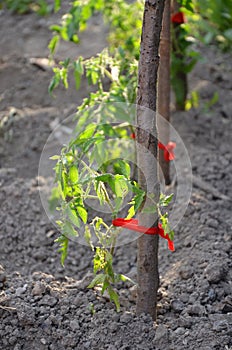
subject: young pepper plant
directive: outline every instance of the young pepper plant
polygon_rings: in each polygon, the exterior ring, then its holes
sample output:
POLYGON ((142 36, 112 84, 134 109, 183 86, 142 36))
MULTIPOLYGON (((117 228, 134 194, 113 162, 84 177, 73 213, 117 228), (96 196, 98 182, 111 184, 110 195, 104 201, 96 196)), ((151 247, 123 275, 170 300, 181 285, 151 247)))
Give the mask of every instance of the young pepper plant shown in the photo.
MULTIPOLYGON (((85 27, 88 19, 95 10, 100 10, 107 15, 111 26, 118 29, 111 32, 111 40, 120 44, 116 49, 111 46, 90 59, 79 58, 73 62, 67 59, 54 69, 55 74, 50 86, 51 93, 61 80, 66 87, 68 71, 73 68, 77 87, 79 87, 83 74, 87 77, 90 83, 97 86, 97 91, 89 95, 78 108, 77 117, 77 124, 74 135, 68 146, 63 149, 60 156, 55 157, 58 161, 56 167, 56 180, 58 185, 53 194, 59 197, 60 201, 59 209, 61 218, 58 223, 62 233, 58 239, 63 264, 67 255, 69 238, 84 237, 94 252, 94 271, 96 275, 90 286, 101 285, 103 294, 106 290, 119 311, 119 302, 117 294, 113 286, 118 280, 126 280, 125 276, 115 273, 113 267, 114 248, 121 230, 112 226, 111 221, 122 212, 124 217, 131 218, 137 214, 142 209, 145 198, 149 196, 138 184, 132 174, 128 160, 133 152, 128 147, 124 148, 126 139, 130 139, 130 135, 133 131, 132 123, 127 117, 127 110, 116 108, 116 116, 109 107, 105 114, 105 105, 111 106, 116 101, 127 105, 135 102, 137 79, 139 37, 137 42, 131 35, 140 22, 136 10, 131 18, 137 20, 137 24, 133 26, 131 31, 127 29, 127 37, 120 35, 120 27, 124 28, 129 12, 133 13, 134 4, 128 4, 122 0, 103 2, 105 1, 85 1, 75 1, 69 15, 65 17, 61 26, 52 28, 57 33, 49 44, 51 53, 54 53, 60 37, 65 40, 78 41, 77 32, 85 27), (107 206, 111 214, 106 217, 106 215, 98 215, 89 208, 89 201, 95 201, 97 207, 103 210, 107 206), (73 31, 70 30, 71 16, 75 16, 73 31), (125 24, 121 17, 121 10, 125 12, 125 24), (105 141, 111 142, 111 147, 105 148, 105 141), (109 88, 105 89, 106 78, 109 88), (129 156, 125 157, 127 151, 129 156), (124 203, 126 208, 122 209, 124 203), (119 118, 122 123, 118 123, 119 118)), ((161 214, 160 219, 168 235, 171 233, 166 221, 166 214, 161 214)), ((153 203, 153 207, 149 208, 151 215, 159 215, 161 211, 157 211, 157 203, 153 203)), ((141 29, 136 31, 136 35, 140 34, 141 29)))
MULTIPOLYGON (((88 287, 92 288, 100 284, 102 294, 107 291, 111 300, 115 303, 118 312, 120 308, 119 298, 114 285, 120 281, 134 282, 123 274, 114 272, 113 259, 118 237, 122 230, 113 226, 112 221, 122 213, 128 219, 133 218, 141 208, 147 194, 141 189, 136 180, 132 179, 129 161, 125 160, 133 153, 135 145, 130 138, 131 126, 123 117, 127 117, 122 113, 122 123, 109 122, 115 120, 114 111, 111 113, 112 105, 101 104, 96 108, 77 114, 77 121, 74 136, 70 141, 68 145, 63 148, 60 155, 53 156, 52 159, 57 161, 55 167, 57 188, 53 189, 53 195, 58 201, 57 209, 61 218, 57 221, 61 234, 56 241, 60 244, 61 260, 63 265, 67 256, 69 240, 76 239, 85 240, 93 253, 93 268, 95 277, 88 287)), ((170 197, 160 197, 160 208, 169 203, 170 197)), ((160 219, 163 224, 165 215, 159 209, 160 219)), ((157 213, 157 208, 155 204, 149 210, 157 213)), ((164 228, 166 233, 170 235, 169 228, 165 223, 164 228)))

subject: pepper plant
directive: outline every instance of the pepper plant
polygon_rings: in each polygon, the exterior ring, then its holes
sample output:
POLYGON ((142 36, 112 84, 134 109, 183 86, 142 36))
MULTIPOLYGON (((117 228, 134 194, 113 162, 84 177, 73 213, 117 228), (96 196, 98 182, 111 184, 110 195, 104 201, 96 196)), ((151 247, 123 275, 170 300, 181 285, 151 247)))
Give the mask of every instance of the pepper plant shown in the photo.
MULTIPOLYGON (((80 109, 75 116, 76 124, 74 135, 67 146, 63 148, 60 155, 53 156, 52 159, 57 161, 55 167, 57 187, 52 190, 52 201, 57 198, 57 208, 60 214, 60 218, 57 222, 61 233, 57 240, 60 247, 62 265, 64 263, 68 253, 69 239, 84 239, 92 251, 93 255, 93 268, 95 277, 89 286, 91 288, 100 284, 102 294, 107 291, 111 300, 115 303, 117 311, 120 306, 117 292, 114 288, 114 284, 120 281, 129 281, 133 283, 129 278, 120 273, 115 273, 113 266, 113 259, 118 237, 123 229, 113 226, 112 221, 122 214, 127 220, 134 217, 139 210, 143 212, 142 208, 148 194, 140 188, 131 170, 131 165, 135 160, 133 156, 135 149, 135 143, 131 138, 131 131, 133 127, 130 123, 131 105, 126 103, 120 104, 104 103, 85 110, 80 109)), ((167 213, 162 208, 168 205, 172 197, 161 195, 158 205, 153 200, 149 208, 146 208, 145 213, 158 213, 165 232, 173 239, 173 234, 167 220, 167 213)))
POLYGON ((119 281, 129 280, 125 275, 115 273, 113 266, 113 258, 118 239, 123 229, 117 228, 111 223, 121 215, 128 220, 140 212, 146 215, 158 217, 165 234, 172 239, 174 234, 169 225, 167 212, 163 212, 162 208, 170 202, 172 196, 160 196, 160 200, 156 198, 139 185, 133 163, 136 162, 135 151, 136 143, 131 139, 131 135, 137 132, 134 123, 136 113, 132 106, 136 99, 136 93, 139 51, 139 38, 141 31, 143 2, 139 1, 129 4, 122 0, 112 1, 91 1, 74 1, 69 14, 64 17, 61 25, 56 25, 51 28, 55 33, 49 45, 52 56, 55 52, 60 39, 69 40, 78 43, 78 32, 86 27, 87 21, 94 11, 101 11, 109 26, 109 41, 113 44, 94 57, 86 59, 80 57, 74 61, 67 59, 54 68, 54 76, 49 87, 51 94, 61 81, 68 88, 68 73, 72 69, 78 89, 84 75, 91 85, 96 85, 97 91, 90 94, 78 108, 74 136, 70 142, 62 151, 60 156, 52 157, 58 161, 55 167, 57 188, 53 190, 53 198, 59 199, 60 220, 57 221, 62 235, 56 240, 60 245, 61 259, 63 264, 67 255, 69 240, 78 236, 85 239, 93 252, 93 265, 95 277, 88 287, 100 285, 103 294, 106 290, 119 311, 119 298, 113 286, 119 281), (91 205, 99 210, 92 210, 91 205), (149 201, 149 205, 144 206, 149 201))

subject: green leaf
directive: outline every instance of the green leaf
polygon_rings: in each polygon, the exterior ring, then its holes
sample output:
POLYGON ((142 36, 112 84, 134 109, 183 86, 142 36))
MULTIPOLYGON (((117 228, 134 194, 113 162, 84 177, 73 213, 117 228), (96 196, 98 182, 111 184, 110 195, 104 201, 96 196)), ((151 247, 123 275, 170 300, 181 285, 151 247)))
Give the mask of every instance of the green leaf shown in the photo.
POLYGON ((173 241, 174 240, 175 232, 172 230, 170 230, 168 234, 169 234, 170 239, 173 241))
POLYGON ((88 288, 93 288, 97 285, 103 284, 107 276, 104 274, 99 274, 95 276, 95 277, 88 286, 88 288))
POLYGON ((98 137, 94 137, 90 139, 89 139, 85 142, 82 144, 82 148, 84 153, 88 153, 87 152, 91 146, 98 143, 99 142, 105 141, 104 140, 104 136, 100 136, 98 137))
POLYGON ((97 230, 99 230, 103 222, 103 219, 98 217, 97 219, 96 217, 96 222, 95 226, 97 230))
POLYGON ((113 259, 113 257, 111 253, 107 250, 105 252, 105 261, 111 265, 112 265, 113 259))
POLYGON ((60 155, 56 155, 49 157, 49 159, 54 160, 60 160, 60 155))
MULTIPOLYGON (((135 209, 133 204, 129 209, 128 212, 126 219, 129 219, 133 218, 136 213, 135 214, 135 209)), ((133 203, 135 202, 130 202, 133 203)))
POLYGON ((80 217, 85 224, 87 223, 88 213, 86 209, 84 208, 86 207, 80 206, 76 206, 76 209, 80 217))
POLYGON ((70 203, 72 204, 68 204, 65 210, 66 213, 68 217, 75 226, 79 228, 80 227, 80 223, 79 218, 77 215, 76 211, 72 208, 70 207, 74 204, 70 203))
POLYGON ((76 184, 78 182, 79 174, 77 167, 74 165, 70 167, 69 172, 69 178, 72 184, 76 184))
POLYGON ((64 236, 74 236, 74 237, 78 236, 78 234, 76 230, 75 231, 71 223, 67 221, 66 221, 63 226, 62 228, 62 232, 64 236))
POLYGON ((63 267, 64 265, 64 263, 67 256, 68 250, 68 244, 69 242, 67 237, 63 235, 59 237, 54 241, 60 244, 60 248, 58 249, 58 252, 62 253, 61 254, 61 263, 63 267))
POLYGON ((53 187, 51 191, 51 195, 49 199, 49 210, 52 212, 54 212, 59 203, 60 197, 60 192, 58 187, 53 187))
POLYGON ((119 297, 118 295, 113 288, 109 285, 107 289, 109 296, 111 301, 113 301, 116 307, 116 311, 119 312, 120 312, 120 308, 119 297))
POLYGON ((50 52, 53 56, 55 52, 58 44, 59 42, 59 35, 54 35, 52 39, 51 39, 49 44, 48 47, 50 51, 50 52))
POLYGON ((106 291, 110 284, 107 278, 106 278, 102 286, 101 294, 103 295, 105 291, 106 291))
POLYGON ((99 79, 99 72, 97 71, 92 70, 90 75, 92 84, 94 85, 97 84, 97 83, 99 79))
POLYGON ((103 165, 101 164, 104 164, 105 160, 107 157, 107 149, 104 142, 99 142, 101 143, 96 143, 92 153, 90 156, 90 160, 91 162, 94 161, 98 164, 99 167, 103 165))
POLYGON ((140 191, 139 193, 135 195, 133 199, 134 201, 134 208, 135 214, 141 206, 144 200, 145 194, 143 191, 140 191))
POLYGON ((81 56, 77 59, 79 60, 74 61, 73 66, 74 64, 74 70, 77 71, 81 76, 84 72, 83 63, 83 58, 81 56))
POLYGON ((115 280, 115 274, 113 269, 112 262, 110 263, 108 263, 105 270, 106 270, 107 274, 110 278, 110 279, 114 284, 115 280))
POLYGON ((78 138, 81 140, 85 140, 88 139, 92 137, 97 127, 97 124, 95 123, 90 123, 82 133, 81 132, 78 138))
POLYGON ((76 30, 75 25, 72 20, 71 21, 66 28, 67 33, 68 37, 69 40, 72 41, 73 41, 73 35, 75 34, 76 30))
POLYGON ((70 58, 67 58, 63 61, 59 63, 65 68, 68 68, 70 62, 70 58))
POLYGON ((111 137, 116 136, 118 135, 117 130, 114 126, 113 128, 112 125, 108 124, 103 124, 101 125, 101 129, 102 129, 105 136, 106 136, 106 135, 111 137))
POLYGON ((92 236, 91 238, 91 232, 87 224, 85 227, 85 231, 84 236, 87 243, 90 247, 92 251, 94 251, 94 247, 91 240, 92 236))
POLYGON ((59 33, 61 37, 64 41, 68 41, 70 40, 68 36, 67 29, 66 25, 65 27, 60 27, 59 33))
POLYGON ((54 0, 54 11, 57 12, 60 10, 61 4, 61 0, 54 0))
POLYGON ((65 88, 68 89, 68 69, 65 67, 63 67, 60 71, 60 76, 62 81, 65 88))
POLYGON ((139 188, 139 184, 134 181, 132 182, 128 182, 128 186, 129 190, 136 194, 135 195, 132 199, 132 201, 128 204, 132 204, 132 207, 129 209, 128 214, 128 218, 131 218, 132 213, 134 213, 135 214, 140 208, 143 203, 145 195, 145 192, 139 188))
POLYGON ((59 70, 58 72, 57 69, 54 68, 53 71, 54 71, 54 75, 49 85, 48 90, 50 94, 52 93, 55 88, 59 85, 61 78, 59 70))
POLYGON ((114 203, 115 201, 115 205, 113 215, 116 216, 120 209, 123 202, 123 198, 119 197, 116 197, 114 203))
POLYGON ((124 175, 128 180, 130 177, 130 166, 126 161, 119 159, 114 165, 115 172, 117 172, 117 174, 124 175))
POLYGON ((123 282, 129 282, 135 285, 136 285, 136 282, 131 279, 128 277, 122 274, 117 274, 115 278, 116 282, 122 281, 123 282))
POLYGON ((115 175, 114 185, 115 191, 116 196, 119 197, 124 198, 128 192, 128 185, 127 181, 123 175, 117 175, 119 174, 115 175))
POLYGON ((70 196, 72 193, 72 189, 69 185, 68 187, 68 177, 65 169, 62 170, 61 183, 61 187, 65 197, 68 196, 70 196))
POLYGON ((105 270, 104 269, 106 265, 105 258, 106 250, 102 248, 98 247, 96 247, 96 250, 93 261, 94 269, 94 273, 96 273, 101 270, 105 270))
POLYGON ((74 155, 74 153, 69 152, 65 154, 65 161, 67 161, 67 163, 71 165, 74 161, 75 160, 74 155))
POLYGON ((174 238, 174 232, 171 228, 168 220, 168 213, 166 213, 160 216, 160 220, 162 224, 163 229, 165 234, 168 234, 171 240, 175 239, 174 238))
POLYGON ((123 175, 117 175, 119 174, 113 175, 109 173, 107 173, 96 177, 96 181, 101 181, 109 184, 113 192, 117 197, 124 198, 128 192, 128 182, 123 175))
POLYGON ((49 28, 49 29, 58 33, 61 34, 62 28, 61 26, 57 25, 51 25, 49 28))
POLYGON ((95 177, 95 180, 99 182, 100 181, 101 181, 105 183, 111 184, 113 180, 114 183, 114 177, 113 175, 109 173, 106 173, 95 177))
POLYGON ((81 83, 81 75, 78 71, 74 70, 74 74, 75 84, 76 90, 79 90, 81 83))
POLYGON ((164 207, 168 206, 171 201, 172 201, 174 194, 172 194, 165 196, 165 195, 161 193, 160 196, 159 205, 162 207, 164 207))

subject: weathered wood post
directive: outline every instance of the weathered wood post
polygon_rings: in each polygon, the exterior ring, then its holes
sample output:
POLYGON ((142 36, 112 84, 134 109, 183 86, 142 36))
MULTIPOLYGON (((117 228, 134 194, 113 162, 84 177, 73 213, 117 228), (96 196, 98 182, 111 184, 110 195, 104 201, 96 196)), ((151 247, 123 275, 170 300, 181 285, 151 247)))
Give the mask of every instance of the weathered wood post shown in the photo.
MULTIPOLYGON (((152 200, 158 202, 159 198, 158 168, 157 164, 158 144, 156 122, 157 82, 157 78, 159 62, 159 47, 163 13, 165 0, 145 0, 139 64, 137 101, 137 129, 136 133, 137 145, 137 153, 138 175, 140 187, 152 196, 152 200), (147 109, 154 112, 147 112, 147 109)), ((146 313, 151 315, 154 320, 156 319, 157 292, 159 284, 158 259, 158 235, 149 235, 143 234, 138 240, 138 253, 137 262, 138 266, 137 275, 138 288, 137 297, 137 314, 146 313)), ((158 215, 150 214, 139 214, 139 224, 148 227, 156 227, 158 224, 158 215)), ((149 205, 149 199, 146 203, 149 205)))

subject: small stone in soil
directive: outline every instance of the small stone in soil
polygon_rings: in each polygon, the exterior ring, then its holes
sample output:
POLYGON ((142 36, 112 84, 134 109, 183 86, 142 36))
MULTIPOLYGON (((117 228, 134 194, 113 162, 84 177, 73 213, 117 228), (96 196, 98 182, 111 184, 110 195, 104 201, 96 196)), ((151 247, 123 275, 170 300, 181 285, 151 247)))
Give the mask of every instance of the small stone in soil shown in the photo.
POLYGON ((40 296, 45 293, 46 289, 46 288, 45 284, 44 284, 39 281, 37 281, 34 285, 33 289, 32 290, 32 295, 35 296, 40 296))
POLYGON ((132 315, 130 313, 127 313, 123 314, 120 318, 120 322, 125 323, 129 323, 131 320, 132 319, 132 315))
POLYGON ((188 307, 188 311, 187 309, 189 315, 202 316, 206 314, 206 312, 205 307, 199 304, 195 304, 188 307))
POLYGON ((179 327, 174 331, 175 335, 180 336, 184 334, 186 330, 182 327, 179 327))
POLYGON ((19 287, 16 289, 16 293, 15 291, 16 296, 20 296, 25 293, 27 288, 27 284, 26 283, 23 287, 19 287))
POLYGON ((228 330, 229 329, 229 325, 227 321, 225 320, 217 320, 219 321, 215 321, 213 324, 213 330, 217 331, 215 332, 220 332, 224 330, 228 330))
POLYGON ((70 328, 74 331, 81 329, 80 328, 79 322, 75 320, 72 320, 70 323, 70 328))
POLYGON ((42 338, 40 340, 43 345, 46 345, 47 344, 46 339, 42 338))
POLYGON ((179 313, 183 311, 184 307, 184 305, 181 301, 176 299, 177 300, 173 300, 171 303, 171 306, 173 310, 177 313, 179 313))
POLYGON ((226 275, 227 271, 228 270, 224 267, 226 266, 221 266, 220 262, 216 263, 212 263, 207 266, 204 272, 205 275, 207 279, 210 283, 217 283, 224 279, 226 275))
POLYGON ((179 271, 180 277, 185 280, 190 279, 193 275, 194 273, 192 267, 188 266, 183 266, 179 271))
POLYGON ((164 325, 160 324, 162 325, 158 325, 157 329, 156 327, 155 336, 155 340, 158 342, 165 342, 165 340, 168 340, 168 332, 167 328, 164 325))
POLYGON ((215 301, 217 297, 217 294, 213 288, 210 288, 208 292, 208 297, 210 301, 215 301))
POLYGON ((57 299, 53 297, 48 296, 50 295, 45 295, 38 304, 41 305, 48 306, 52 307, 56 305, 57 301, 57 299))

